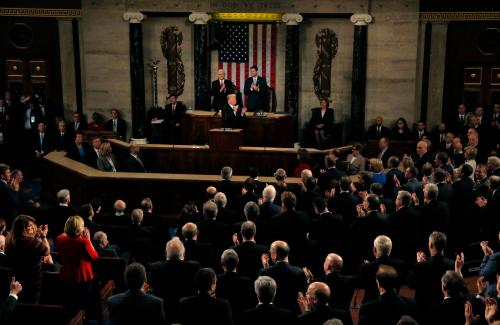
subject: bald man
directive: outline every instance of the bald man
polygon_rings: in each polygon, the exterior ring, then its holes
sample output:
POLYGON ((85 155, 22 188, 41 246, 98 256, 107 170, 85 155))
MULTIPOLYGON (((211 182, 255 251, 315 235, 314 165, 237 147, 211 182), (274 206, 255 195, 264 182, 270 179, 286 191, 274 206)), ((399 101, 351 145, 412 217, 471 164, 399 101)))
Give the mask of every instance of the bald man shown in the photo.
POLYGON ((383 137, 388 137, 389 135, 389 130, 387 127, 383 126, 383 119, 381 115, 375 117, 375 124, 371 125, 368 129, 366 134, 368 140, 378 140, 383 137))
POLYGON ((225 73, 223 69, 218 69, 218 78, 212 82, 211 89, 211 94, 213 97, 212 108, 217 111, 222 109, 226 103, 226 99, 227 95, 235 93, 233 84, 231 80, 225 79, 225 73))
POLYGON ((344 310, 336 309, 329 305, 330 296, 331 292, 329 287, 325 283, 319 282, 313 282, 308 287, 306 295, 299 293, 298 303, 302 313, 297 320, 297 324, 322 324, 328 320, 334 318, 340 319, 344 325, 352 325, 352 320, 348 310, 344 310))
POLYGON ((325 259, 323 266, 324 276, 319 278, 318 280, 327 284, 331 290, 330 305, 343 310, 349 310, 354 290, 354 276, 347 276, 342 274, 343 260, 341 256, 334 253, 329 253, 325 259))
POLYGON ((432 164, 433 159, 432 155, 429 151, 429 145, 427 141, 422 141, 417 142, 416 149, 416 154, 413 159, 415 164, 415 166, 418 170, 419 171, 419 175, 422 175, 422 166, 426 163, 430 163, 432 164))
POLYGON ((198 229, 196 224, 189 222, 182 227, 182 235, 184 238, 185 255, 185 259, 199 262, 202 267, 215 267, 215 262, 213 248, 210 243, 201 243, 197 241, 198 233, 198 229))

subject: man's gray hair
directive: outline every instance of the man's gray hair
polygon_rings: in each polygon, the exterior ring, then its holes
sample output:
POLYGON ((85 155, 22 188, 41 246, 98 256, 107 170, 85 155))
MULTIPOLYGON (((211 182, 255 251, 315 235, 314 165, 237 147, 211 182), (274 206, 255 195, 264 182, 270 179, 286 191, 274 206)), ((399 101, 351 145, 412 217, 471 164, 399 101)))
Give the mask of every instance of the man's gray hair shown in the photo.
POLYGON ((343 325, 343 322, 341 320, 336 318, 333 318, 328 320, 322 325, 343 325))
POLYGON ((70 191, 67 189, 62 189, 56 193, 58 194, 56 195, 59 203, 65 203, 66 199, 70 194, 70 191))
POLYGON ((166 247, 166 256, 167 260, 184 260, 185 252, 185 248, 181 240, 177 237, 173 237, 170 241, 167 242, 166 247))
POLYGON ((230 180, 232 176, 233 171, 231 167, 227 166, 226 166, 221 169, 221 178, 225 180, 230 180))
POLYGON ((487 158, 487 163, 495 169, 500 167, 500 158, 495 156, 491 156, 487 158))
POLYGON ((212 201, 208 201, 203 204, 203 214, 207 219, 211 220, 216 218, 218 211, 217 205, 212 201))
POLYGON ((142 209, 134 209, 131 214, 131 219, 133 224, 139 225, 142 223, 144 214, 142 209))
POLYGON ((102 244, 106 239, 107 241, 107 236, 105 232, 101 231, 97 231, 94 235, 93 238, 94 242, 99 243, 97 244, 102 244))
POLYGON ((254 220, 259 216, 260 212, 259 207, 255 202, 251 201, 250 201, 246 203, 244 207, 244 214, 248 221, 249 220, 254 220))
POLYGON ((231 249, 226 249, 223 253, 221 257, 221 264, 226 267, 229 271, 231 271, 235 270, 239 262, 239 258, 237 253, 235 250, 231 249))
POLYGON ((227 204, 227 199, 226 195, 222 192, 217 192, 214 197, 214 201, 217 206, 217 207, 221 208, 220 207, 224 208, 227 204))
POLYGON ((430 183, 429 183, 425 185, 424 190, 427 194, 428 199, 437 199, 439 191, 439 190, 436 184, 430 183))
POLYGON ((381 256, 389 256, 392 250, 392 241, 389 237, 384 235, 379 235, 374 241, 374 247, 377 253, 381 256))
POLYGON ((274 186, 273 185, 269 185, 264 188, 263 193, 262 192, 264 202, 268 202, 272 203, 274 200, 276 196, 276 190, 274 186))
POLYGON ((397 195, 397 199, 398 197, 401 201, 403 206, 407 207, 411 205, 412 200, 411 193, 407 191, 399 191, 397 195))
POLYGON ((256 280, 254 284, 255 292, 260 302, 267 304, 272 303, 276 294, 277 285, 274 279, 268 276, 259 276, 256 280))

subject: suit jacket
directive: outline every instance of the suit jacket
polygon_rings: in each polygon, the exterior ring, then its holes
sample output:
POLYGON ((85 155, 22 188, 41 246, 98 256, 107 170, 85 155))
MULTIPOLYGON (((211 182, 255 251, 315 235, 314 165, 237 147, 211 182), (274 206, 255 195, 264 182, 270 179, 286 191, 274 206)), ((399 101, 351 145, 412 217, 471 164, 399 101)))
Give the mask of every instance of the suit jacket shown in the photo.
POLYGON ((350 232, 351 236, 350 237, 352 241, 351 246, 355 257, 362 258, 358 262, 372 258, 372 252, 373 242, 376 237, 388 233, 388 225, 387 216, 382 214, 377 211, 371 211, 365 216, 356 218, 351 226, 350 232))
POLYGON ((324 124, 322 130, 324 130, 326 134, 331 134, 333 130, 334 122, 334 110, 331 108, 327 108, 323 116, 321 116, 321 107, 317 107, 319 108, 313 108, 311 117, 309 121, 309 126, 312 130, 316 130, 316 125, 320 124, 324 124))
POLYGON ((198 241, 212 244, 214 251, 215 256, 220 256, 224 250, 232 245, 231 234, 231 228, 224 224, 216 220, 204 220, 197 224, 199 232, 198 241))
POLYGON ((67 124, 67 130, 74 138, 75 133, 87 130, 87 123, 83 117, 82 117, 80 122, 79 123, 78 128, 76 128, 76 126, 74 122, 72 120, 72 122, 67 124))
POLYGON ((16 299, 12 296, 8 296, 3 303, 4 304, 0 304, 0 322, 4 323, 4 322, 8 324, 8 322, 17 304, 17 299, 16 299))
POLYGON ((211 86, 211 96, 213 96, 212 107, 213 108, 217 110, 222 109, 227 102, 227 95, 232 94, 234 94, 234 86, 231 80, 224 79, 224 83, 225 87, 223 91, 220 91, 220 87, 221 87, 219 79, 212 81, 211 86))
POLYGON ((94 168, 97 169, 97 164, 98 154, 94 148, 93 146, 89 146, 88 149, 88 164, 94 168))
POLYGON ((357 204, 361 203, 359 197, 351 193, 346 192, 342 192, 337 194, 332 198, 328 201, 328 209, 333 212, 341 215, 344 217, 344 221, 346 225, 350 225, 356 218, 357 214, 356 207, 357 204))
POLYGON ((400 285, 406 277, 404 265, 403 261, 394 259, 389 256, 381 256, 373 261, 362 265, 357 275, 356 280, 357 287, 365 289, 365 293, 363 303, 375 300, 379 296, 379 292, 378 287, 376 283, 375 276, 377 272, 380 265, 388 265, 393 267, 397 272, 399 277, 398 281, 400 285))
POLYGON ((222 181, 215 185, 215 186, 219 192, 223 192, 226 195, 228 203, 227 208, 231 208, 234 205, 233 202, 236 195, 239 195, 238 190, 239 192, 239 188, 236 184, 229 180, 222 180, 222 181))
POLYGON ((183 116, 184 116, 187 109, 185 105, 182 102, 178 101, 176 103, 175 111, 172 111, 172 109, 173 105, 171 104, 166 105, 165 109, 165 113, 167 121, 168 122, 173 125, 177 123, 181 123, 182 121, 183 116))
POLYGON ((245 114, 242 113, 242 107, 238 107, 236 114, 235 114, 233 109, 230 105, 226 103, 223 107, 222 110, 222 127, 225 128, 243 128, 245 120, 245 114))
POLYGON ((139 155, 140 163, 133 155, 129 154, 125 163, 127 172, 133 172, 142 173, 147 172, 147 170, 144 164, 144 159, 140 156, 139 155))
POLYGON ((244 276, 252 280, 254 280, 258 277, 261 267, 262 269, 261 256, 268 251, 267 247, 263 245, 257 244, 251 241, 245 241, 240 244, 232 247, 238 254, 239 260, 237 271, 239 275, 244 276))
POLYGON ((393 151, 392 151, 390 147, 387 147, 385 151, 380 150, 377 156, 377 158, 381 159, 383 164, 384 168, 388 168, 387 162, 388 164, 388 160, 391 156, 395 155, 393 151))
MULTIPOLYGON (((97 168, 102 171, 108 172, 112 172, 113 171, 113 167, 110 163, 107 158, 100 156, 102 157, 98 157, 97 162, 97 168)), ((110 153, 109 155, 117 172, 118 171, 120 170, 118 163, 114 154, 110 153)))
POLYGON ((490 256, 485 255, 480 265, 480 276, 484 276, 485 280, 489 282, 489 285, 486 294, 491 297, 497 296, 496 285, 496 281, 497 283, 496 277, 500 272, 500 252, 496 252, 490 256))
POLYGON ((235 272, 226 272, 217 276, 216 297, 228 300, 231 306, 233 317, 246 310, 252 308, 258 302, 254 290, 253 281, 248 278, 239 275, 235 272))
POLYGON ((71 142, 69 146, 67 154, 69 158, 91 166, 92 166, 92 164, 90 152, 90 147, 87 143, 83 143, 82 145, 83 151, 84 156, 81 156, 79 151, 75 143, 71 142))
POLYGON ((257 85, 259 88, 258 92, 251 89, 251 86, 253 82, 253 77, 246 79, 244 87, 244 93, 248 98, 248 109, 250 112, 262 110, 267 111, 268 109, 267 99, 268 97, 268 87, 266 79, 258 75, 257 80, 257 85))
POLYGON ((351 316, 349 310, 345 310, 335 309, 327 305, 323 306, 317 307, 310 311, 297 317, 297 324, 312 325, 322 325, 328 320, 334 318, 340 319, 344 325, 352 325, 352 321, 351 316))
POLYGON ((304 292, 306 288, 306 279, 303 271, 300 267, 293 266, 286 262, 280 261, 266 269, 261 269, 259 276, 268 276, 274 279, 277 285, 277 290, 274 302, 276 306, 290 310, 296 315, 298 315, 299 311, 297 303, 297 298, 298 292, 304 292))
POLYGON ((350 310, 350 306, 354 291, 354 277, 340 274, 340 272, 334 272, 327 274, 323 277, 318 279, 318 281, 326 283, 329 287, 331 292, 330 301, 329 305, 343 310, 350 310))
POLYGON ((412 134, 412 137, 414 141, 419 141, 425 138, 432 140, 431 138, 431 134, 428 132, 424 130, 421 136, 419 135, 418 131, 414 131, 412 134))
POLYGON ((420 226, 420 249, 424 249, 427 247, 428 239, 429 235, 434 231, 439 231, 444 233, 448 233, 450 226, 450 213, 447 205, 443 202, 436 200, 432 200, 427 203, 420 206, 419 208, 421 217, 420 226))
POLYGON ((43 151, 43 155, 47 154, 48 153, 52 150, 51 140, 50 139, 50 135, 48 132, 44 132, 43 140, 40 139, 40 133, 36 132, 33 137, 32 147, 34 152, 42 153, 43 151))
POLYGON ((288 243, 291 249, 290 258, 293 262, 295 258, 297 262, 304 258, 307 251, 307 244, 306 235, 310 229, 310 220, 307 214, 294 210, 289 210, 274 216, 270 223, 270 234, 272 234, 274 240, 282 240, 288 243))
POLYGON ((422 183, 415 178, 411 178, 413 179, 409 179, 406 183, 401 186, 401 189, 410 192, 411 194, 416 193, 419 198, 419 199, 423 196, 423 192, 422 183))
POLYGON ((58 129, 56 132, 51 133, 51 146, 54 150, 63 151, 68 151, 68 149, 71 143, 71 139, 69 134, 65 131, 63 135, 58 129))
POLYGON ((382 325, 391 325, 396 324, 403 315, 409 315, 415 318, 416 314, 416 310, 414 302, 408 298, 398 296, 395 292, 386 292, 374 300, 362 305, 359 314, 359 325, 369 325, 373 324, 382 325))
POLYGON ((129 325, 152 324, 165 324, 166 321, 163 304, 163 300, 152 295, 146 294, 141 291, 128 291, 110 297, 107 301, 110 315, 110 319, 112 323, 118 325, 125 324, 129 325))
POLYGON ((382 125, 381 128, 380 133, 377 132, 377 126, 375 123, 368 128, 366 136, 368 140, 378 140, 383 137, 389 137, 389 129, 386 127, 382 125))
POLYGON ((437 184, 438 190, 438 195, 437 199, 447 204, 449 210, 450 209, 452 208, 453 190, 452 185, 444 182, 437 184))
POLYGON ((47 220, 43 220, 42 223, 43 225, 45 223, 49 225, 49 237, 55 238, 63 232, 65 223, 67 219, 71 216, 78 215, 78 211, 70 207, 58 205, 52 209, 50 216, 47 220))
POLYGON ((201 243, 197 241, 191 240, 184 240, 185 252, 185 260, 195 261, 199 263, 201 267, 209 267, 213 268, 215 264, 214 255, 212 244, 208 243, 201 243))
POLYGON ((218 298, 211 297, 206 293, 199 293, 198 295, 189 297, 181 298, 179 305, 179 320, 181 324, 186 325, 210 324, 225 325, 232 325, 233 323, 230 304, 227 300, 218 298))
POLYGON ((0 267, 9 268, 11 264, 10 259, 5 253, 0 253, 0 267))
POLYGON ((163 299, 166 314, 169 322, 177 322, 179 319, 177 314, 179 303, 179 299, 196 294, 195 283, 196 276, 200 267, 199 263, 194 261, 167 260, 151 263, 149 270, 150 274, 149 279, 154 295, 163 299))
POLYGON ((439 302, 442 298, 441 283, 441 278, 444 273, 449 270, 454 270, 454 261, 445 257, 441 254, 437 254, 432 256, 425 261, 415 264, 407 280, 409 286, 415 289, 415 301, 421 306, 425 308, 439 302))
MULTIPOLYGON (((117 121, 117 130, 116 132, 120 138, 120 139, 125 140, 126 138, 127 126, 126 122, 122 118, 118 118, 117 121)), ((113 119, 109 119, 105 124, 105 130, 108 131, 113 131, 113 119)))
POLYGON ((403 207, 389 215, 389 237, 392 239, 393 247, 391 255, 395 258, 403 260, 407 267, 411 268, 415 261, 415 254, 418 250, 418 244, 420 236, 419 230, 420 224, 420 215, 419 210, 411 207, 403 207))
POLYGON ((384 196, 391 199, 395 197, 396 191, 394 179, 395 175, 401 183, 404 177, 402 172, 397 168, 391 168, 393 169, 388 170, 386 174, 386 183, 384 186, 384 196))
POLYGON ((292 312, 286 309, 280 308, 272 304, 259 304, 254 308, 241 313, 237 320, 236 324, 241 325, 253 325, 257 324, 262 325, 287 325, 295 323, 295 318, 292 312))
POLYGON ((330 212, 325 212, 317 216, 312 220, 309 235, 309 239, 315 241, 315 245, 316 251, 322 259, 331 252, 337 252, 341 254, 345 251, 345 238, 347 226, 344 222, 343 216, 338 214, 334 214, 330 212))
POLYGON ((8 220, 7 224, 10 224, 17 215, 21 203, 20 200, 19 192, 14 191, 11 186, 2 180, 0 180, 0 215, 5 216, 8 220))
POLYGON ((259 219, 266 220, 270 220, 273 216, 278 214, 282 212, 282 210, 280 206, 276 204, 268 202, 266 202, 259 206, 260 211, 259 215, 259 219))
POLYGON ((418 168, 420 175, 422 175, 422 166, 426 163, 432 163, 433 158, 430 152, 426 152, 421 156, 415 155, 413 159, 415 163, 415 167, 418 168))
POLYGON ((321 189, 321 193, 323 193, 332 180, 340 180, 341 177, 346 175, 346 173, 340 170, 335 167, 327 169, 324 173, 323 173, 318 176, 318 185, 321 189))
POLYGON ((354 175, 359 174, 360 171, 364 171, 366 166, 366 159, 361 155, 360 155, 353 160, 351 159, 353 158, 352 154, 349 154, 346 159, 349 165, 349 173, 350 175, 354 175))
POLYGON ((59 273, 62 279, 67 283, 73 283, 87 282, 93 280, 93 274, 91 261, 98 258, 98 254, 94 248, 90 240, 80 236, 75 238, 70 237, 66 234, 62 234, 57 237, 56 244, 61 260, 62 266, 59 273))
POLYGON ((458 297, 452 297, 442 300, 441 302, 431 308, 428 319, 428 324, 432 325, 451 324, 460 324, 465 323, 464 309, 465 299, 458 297))

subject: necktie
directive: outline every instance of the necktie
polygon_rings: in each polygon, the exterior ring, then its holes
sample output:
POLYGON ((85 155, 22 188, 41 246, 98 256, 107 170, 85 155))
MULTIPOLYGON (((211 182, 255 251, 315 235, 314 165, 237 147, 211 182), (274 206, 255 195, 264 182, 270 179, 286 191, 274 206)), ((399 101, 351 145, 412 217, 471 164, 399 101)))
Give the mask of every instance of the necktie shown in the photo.
POLYGON ((223 80, 220 80, 220 84, 222 87, 223 84, 223 80))
POLYGON ((40 133, 40 149, 43 150, 43 142, 44 134, 42 133, 40 133))
POLYGON ((117 120, 113 120, 113 132, 117 132, 117 120))
POLYGON ((444 142, 444 134, 441 134, 440 137, 440 142, 444 142))
POLYGON ((172 111, 175 112, 176 106, 176 104, 173 104, 172 107, 172 111))
POLYGON ((379 126, 377 126, 377 134, 380 135, 381 129, 381 127, 379 126))
POLYGON ((460 115, 460 121, 463 125, 464 120, 464 116, 462 115, 460 115))
POLYGON ((144 166, 143 163, 137 154, 136 159, 139 163, 144 170, 144 166))

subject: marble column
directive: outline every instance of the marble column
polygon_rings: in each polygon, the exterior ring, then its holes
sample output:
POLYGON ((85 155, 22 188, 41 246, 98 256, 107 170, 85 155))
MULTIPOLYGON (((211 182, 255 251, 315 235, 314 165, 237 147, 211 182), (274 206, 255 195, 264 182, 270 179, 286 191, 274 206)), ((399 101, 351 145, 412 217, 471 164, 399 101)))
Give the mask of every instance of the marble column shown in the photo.
POLYGON ((354 14, 349 18, 354 25, 353 57, 352 64, 352 80, 351 103, 351 130, 350 128, 351 139, 361 139, 364 135, 366 87, 367 55, 367 25, 372 22, 372 17, 368 14, 354 14))
POLYGON ((285 101, 284 108, 285 112, 289 112, 293 117, 294 123, 294 139, 297 140, 299 132, 298 122, 299 84, 299 23, 302 22, 303 18, 300 14, 287 13, 283 15, 282 19, 286 24, 286 41, 285 64, 285 101))
POLYGON ((194 12, 189 15, 189 21, 194 24, 194 62, 195 84, 195 108, 200 109, 210 110, 210 55, 208 43, 208 23, 210 16, 203 12, 194 12))
POLYGON ((123 14, 123 19, 129 22, 129 43, 131 83, 132 131, 132 138, 144 138, 145 134, 146 113, 145 102, 144 62, 143 55, 143 50, 142 27, 141 22, 145 19, 145 15, 139 12, 127 12, 123 14))

